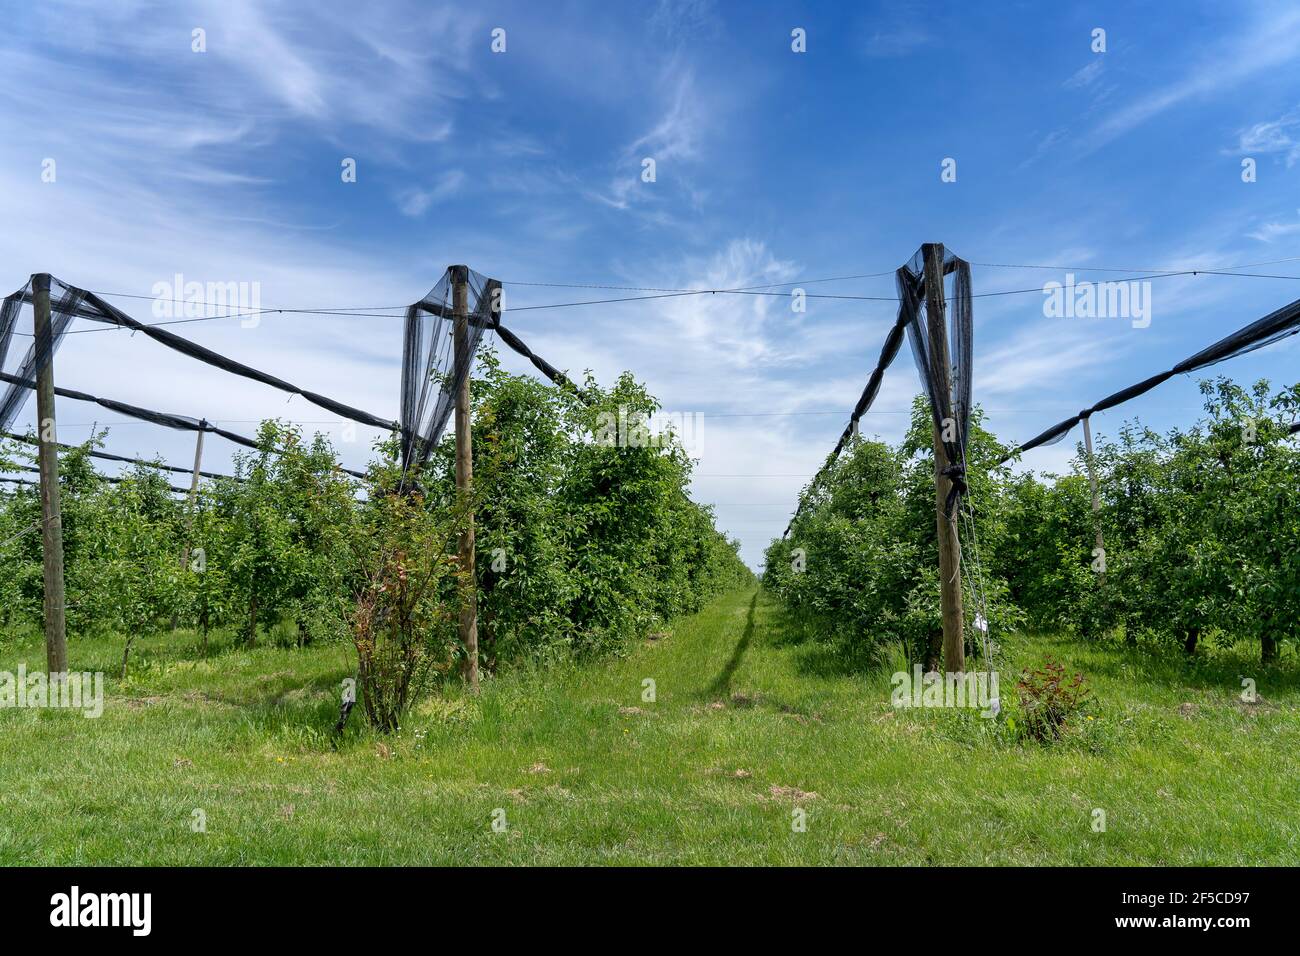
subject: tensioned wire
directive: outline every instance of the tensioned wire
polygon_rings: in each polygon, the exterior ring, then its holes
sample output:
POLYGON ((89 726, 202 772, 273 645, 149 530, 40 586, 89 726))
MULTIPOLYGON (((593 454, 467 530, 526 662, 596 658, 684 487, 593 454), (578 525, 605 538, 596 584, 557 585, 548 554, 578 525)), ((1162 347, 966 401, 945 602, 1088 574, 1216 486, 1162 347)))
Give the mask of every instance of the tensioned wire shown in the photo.
MULTIPOLYGON (((662 290, 652 295, 520 307, 509 311, 527 311, 705 294, 742 294, 786 297, 789 293, 769 291, 777 287, 879 277, 891 273, 881 272, 816 279, 790 280, 763 285, 718 289, 662 290)), ((396 306, 330 308, 328 309, 257 309, 149 323, 150 327, 265 314, 299 314, 388 317, 394 316, 367 310, 408 308, 396 306)), ((1205 274, 1294 280, 1300 277, 1236 272, 1223 269, 1189 269, 1191 270, 1151 272, 1147 275, 1130 277, 1127 281, 1140 281, 1159 278, 1205 274)), ((1121 272, 1125 270, 1102 267, 1079 267, 994 263, 983 263, 984 267, 1121 272)), ((638 286, 619 287, 592 284, 538 283, 511 283, 517 285, 557 286, 618 289, 632 291, 654 291, 662 287, 638 286)), ((895 297, 820 294, 805 294, 808 298, 856 301, 897 301, 895 297)), ((970 299, 1017 294, 1041 293, 1042 288, 1031 288, 971 294, 970 299)), ((1286 261, 1296 261, 1299 257, 1228 267, 1238 269, 1286 261)), ((156 300, 157 296, 146 296, 127 293, 102 293, 130 298, 156 300)), ((225 304, 200 303, 189 300, 186 305, 202 304, 211 307, 226 308, 225 304)), ((89 329, 80 331, 106 331, 111 329, 89 329)), ((775 412, 762 414, 800 414, 775 412)))
MULTIPOLYGON (((653 294, 530 305, 503 309, 503 314, 716 294, 788 297, 789 292, 769 291, 781 286, 797 286, 848 280, 881 277, 889 272, 795 280, 743 287, 679 289, 649 286, 622 286, 587 283, 537 282, 503 282, 503 285, 563 288, 587 288, 620 291, 645 291, 653 294)), ((1297 281, 1300 276, 1232 271, 1283 262, 1300 261, 1300 256, 1236 265, 1177 270, 1133 270, 1105 267, 971 262, 975 266, 990 268, 1014 268, 1082 272, 1139 273, 1116 281, 1147 281, 1155 279, 1207 275, 1297 281)), ((241 318, 266 315, 318 315, 344 317, 399 318, 408 306, 389 306, 249 309, 213 315, 164 320, 146 325, 159 326, 205 322, 225 318, 241 318)), ((897 302, 897 297, 818 293, 806 293, 804 298, 821 300, 897 302)), ((1043 292, 1041 286, 971 294, 971 298, 986 298, 1043 292)), ((102 291, 95 295, 156 301, 156 296, 102 291)), ((184 305, 201 305, 209 308, 228 309, 228 304, 186 299, 184 305)), ((107 327, 73 330, 64 334, 122 330, 107 327)))

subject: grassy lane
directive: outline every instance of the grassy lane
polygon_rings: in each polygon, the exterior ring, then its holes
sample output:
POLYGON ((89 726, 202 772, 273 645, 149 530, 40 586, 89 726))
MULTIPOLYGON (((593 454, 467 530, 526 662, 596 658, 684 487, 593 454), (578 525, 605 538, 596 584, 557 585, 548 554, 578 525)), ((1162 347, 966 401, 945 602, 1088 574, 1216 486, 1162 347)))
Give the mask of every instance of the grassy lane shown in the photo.
MULTIPOLYGON (((60 711, 0 710, 0 863, 456 863, 499 864, 828 863, 865 864, 992 863, 1124 864, 1299 862, 1300 695, 1294 664, 1264 673, 1244 653, 1183 660, 1048 638, 1015 638, 1001 694, 1014 696, 1012 671, 1049 653, 1083 670, 1094 682, 1101 706, 1076 739, 1049 749, 1012 742, 1004 724, 950 711, 895 712, 889 705, 889 667, 857 672, 786 622, 761 593, 729 594, 618 661, 516 674, 488 682, 479 701, 444 695, 420 705, 396 738, 378 738, 362 730, 358 712, 337 751, 329 743, 340 683, 351 671, 350 649, 221 648, 200 661, 190 634, 141 640, 130 680, 109 682, 106 711, 97 721, 60 711), (1242 674, 1256 679, 1262 702, 1247 706, 1238 699, 1242 674), (1106 832, 1093 832, 1094 808, 1106 811, 1106 832), (644 680, 654 680, 656 701, 642 701, 644 680), (794 832, 795 810, 806 813, 806 832, 794 832), (199 810, 207 832, 192 831, 199 810)), ((74 641, 72 667, 116 673, 121 651, 115 643, 74 641)), ((0 670, 45 666, 37 639, 0 638, 0 670)))

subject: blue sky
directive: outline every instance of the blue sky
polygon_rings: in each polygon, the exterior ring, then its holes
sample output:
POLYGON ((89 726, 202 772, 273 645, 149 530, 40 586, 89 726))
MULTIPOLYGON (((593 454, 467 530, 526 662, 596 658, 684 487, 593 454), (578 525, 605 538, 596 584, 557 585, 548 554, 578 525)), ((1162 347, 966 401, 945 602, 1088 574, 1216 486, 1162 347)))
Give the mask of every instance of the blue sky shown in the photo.
MULTIPOLYGON (((92 290, 144 294, 179 271, 188 280, 258 282, 263 307, 392 306, 418 299, 454 261, 506 282, 506 323, 552 363, 609 380, 626 367, 648 382, 668 410, 704 415, 696 491, 756 564, 847 419, 895 311, 890 301, 813 300, 798 314, 785 296, 698 296, 509 314, 511 308, 618 295, 519 282, 722 288, 891 271, 931 239, 973 262, 975 292, 1040 288, 1067 271, 993 267, 1005 263, 1164 270, 1256 263, 1300 255, 1300 8, 1288 3, 911 4, 678 2, 442 5, 431 3, 118 2, 15 4, 0 44, 0 252, 6 292, 39 270, 92 290), (807 53, 791 51, 792 29, 806 30, 807 53), (1242 158, 1256 160, 1257 182, 1242 182, 1242 158), (357 160, 357 182, 342 182, 343 159, 357 160), (656 182, 640 180, 645 157, 656 160, 656 182), (956 182, 940 181, 945 158, 956 160, 956 182), (493 29, 505 29, 506 52, 491 51, 493 29), (206 53, 192 51, 193 29, 206 31, 206 53), (1092 52, 1095 28, 1105 29, 1106 52, 1092 52), (56 181, 42 182, 44 160, 55 159, 56 181)), ((1004 439, 1024 439, 1111 391, 1154 372, 1300 295, 1299 281, 1197 276, 1152 282, 1151 323, 1045 317, 1040 291, 976 301, 976 395, 1004 439)), ((113 332, 72 336, 58 357, 58 383, 251 431, 259 417, 285 416, 334 435, 348 464, 364 462, 371 435, 346 436, 328 412, 194 363, 142 338, 113 332)), ((400 327, 391 319, 279 315, 246 329, 234 319, 179 326, 182 334, 300 384, 385 416, 396 414, 400 327)), ((93 422, 112 423, 108 450, 189 461, 190 437, 71 403, 60 406, 61 440, 83 441, 93 422)), ((1194 420, 1200 403, 1193 380, 1178 380, 1093 423, 1104 434, 1134 414, 1161 429, 1194 420)), ((897 440, 918 381, 909 357, 900 356, 863 431, 897 440)), ((1237 378, 1296 381, 1296 349, 1285 343, 1220 368, 1237 378)), ((891 277, 802 285, 809 292, 893 297, 891 277)), ((1073 441, 1031 453, 1027 466, 1063 470, 1073 441)), ((212 439, 206 461, 219 470, 235 449, 212 439)), ((1247 270, 1300 276, 1300 261, 1247 270)), ((148 322, 148 300, 112 300, 148 322)))

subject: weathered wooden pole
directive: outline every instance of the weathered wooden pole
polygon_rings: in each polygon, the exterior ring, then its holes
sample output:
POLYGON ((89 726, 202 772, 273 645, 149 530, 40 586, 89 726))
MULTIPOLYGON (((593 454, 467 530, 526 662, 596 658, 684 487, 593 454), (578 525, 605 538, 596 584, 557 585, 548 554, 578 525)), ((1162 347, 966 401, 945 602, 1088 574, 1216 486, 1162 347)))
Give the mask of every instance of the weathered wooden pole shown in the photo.
POLYGON ((32 278, 35 353, 38 359, 37 396, 39 480, 42 510, 43 567, 44 589, 43 609, 49 681, 60 680, 67 672, 64 566, 53 366, 53 343, 49 274, 35 274, 32 278))
POLYGON ((1090 417, 1085 416, 1082 420, 1085 441, 1086 463, 1088 471, 1091 493, 1091 507, 1095 528, 1095 544, 1094 559, 1100 558, 1101 562, 1098 574, 1098 580, 1100 584, 1105 584, 1105 556, 1103 534, 1100 518, 1099 484, 1095 472, 1093 446, 1090 427, 1090 417))
MULTIPOLYGON (((937 540, 938 539, 944 669, 948 672, 964 672, 965 662, 963 608, 960 572, 960 545, 955 512, 949 519, 945 507, 952 481, 942 473, 950 465, 939 426, 933 429, 935 468, 937 540)), ((939 377, 934 385, 942 394, 951 395, 951 362, 948 345, 944 288, 944 248, 942 244, 928 243, 922 246, 924 262, 924 280, 929 346, 939 377)))
POLYGON ((473 694, 478 692, 479 676, 477 621, 477 590, 475 572, 475 535, 472 499, 472 443, 470 409, 470 368, 472 357, 469 341, 468 269, 465 265, 452 266, 454 371, 464 370, 464 375, 458 386, 455 405, 456 471, 457 497, 463 523, 459 538, 459 574, 460 608, 459 635, 466 652, 463 672, 473 694))
POLYGON ((199 485, 204 437, 204 429, 207 421, 201 421, 199 429, 196 434, 196 444, 191 485, 187 499, 187 512, 185 522, 183 548, 180 561, 181 570, 184 571, 188 564, 191 551, 191 537, 195 516, 196 502, 199 485))

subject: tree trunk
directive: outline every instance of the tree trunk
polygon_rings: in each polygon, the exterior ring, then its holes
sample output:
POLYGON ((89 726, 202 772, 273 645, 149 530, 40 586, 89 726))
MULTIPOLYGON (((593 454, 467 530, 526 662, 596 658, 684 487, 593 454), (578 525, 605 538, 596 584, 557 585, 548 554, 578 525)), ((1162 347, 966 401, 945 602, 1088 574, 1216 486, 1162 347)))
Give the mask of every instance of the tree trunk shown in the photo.
POLYGON ((255 590, 250 597, 249 612, 249 617, 247 627, 246 641, 251 647, 255 642, 257 629, 258 613, 258 603, 255 590))
MULTIPOLYGON (((1090 417, 1084 417, 1082 421, 1085 444, 1086 459, 1091 495, 1091 506, 1093 522, 1095 527, 1095 549, 1102 556, 1104 568, 1104 540, 1100 516, 1099 485, 1094 466, 1094 456, 1090 425, 1090 417)), ((1098 584, 1105 585, 1105 572, 1101 570, 1098 574, 1098 584)))
POLYGON ((930 636, 926 649, 925 662, 925 673, 935 673, 939 671, 942 657, 943 641, 944 635, 942 629, 936 629, 930 636))
POLYGON ((1261 638, 1261 663, 1267 665, 1277 660, 1278 652, 1278 644, 1276 639, 1270 635, 1263 635, 1261 638))

